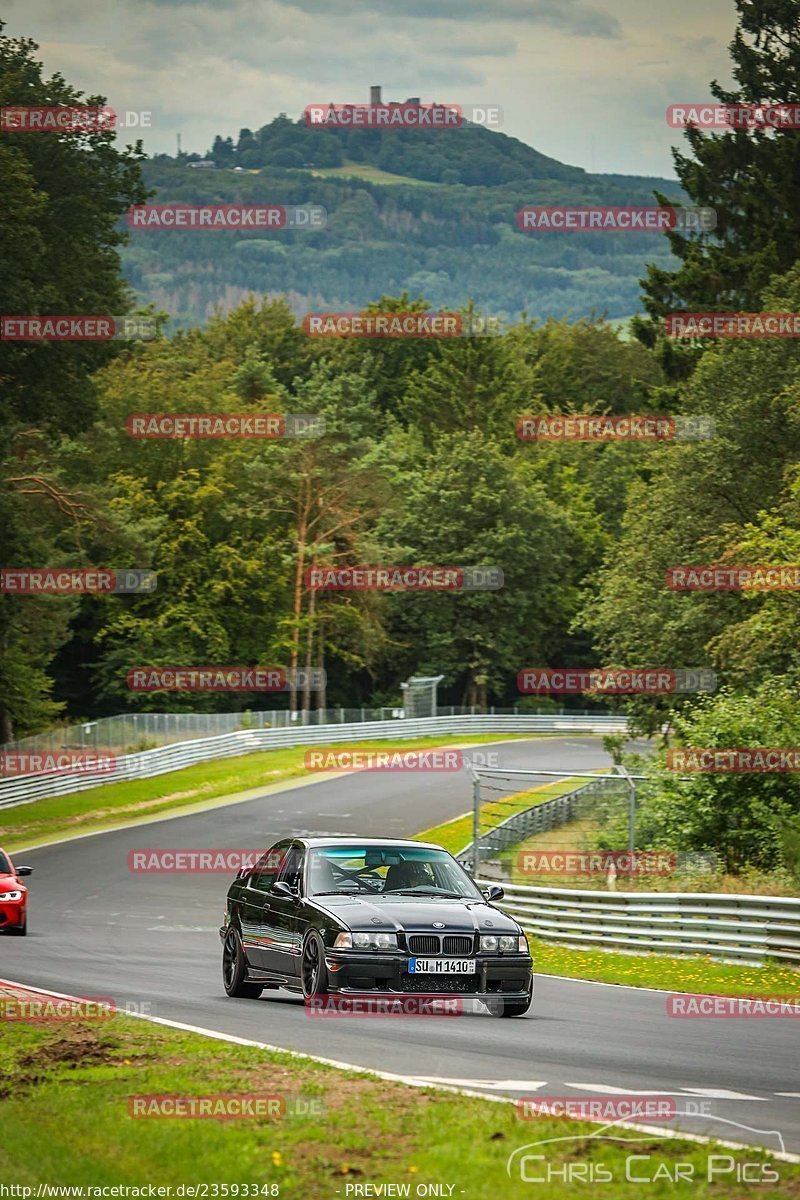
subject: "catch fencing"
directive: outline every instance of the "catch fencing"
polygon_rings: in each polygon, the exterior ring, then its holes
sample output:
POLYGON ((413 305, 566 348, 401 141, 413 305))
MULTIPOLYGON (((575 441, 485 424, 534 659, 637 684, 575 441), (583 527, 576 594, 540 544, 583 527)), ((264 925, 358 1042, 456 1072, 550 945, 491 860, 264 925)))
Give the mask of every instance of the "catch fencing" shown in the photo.
MULTIPOLYGON (((479 835, 478 843, 479 849, 478 861, 483 862, 492 856, 520 843, 529 837, 561 826, 578 819, 586 801, 607 791, 609 787, 624 787, 624 781, 617 776, 602 776, 563 795, 557 796, 513 815, 479 835)), ((473 842, 456 856, 468 872, 473 870, 474 863, 473 842)))
MULTIPOLYGON (((11 753, 42 753, 71 752, 116 755, 135 753, 178 742, 215 737, 230 733, 272 729, 294 729, 308 725, 346 725, 379 721, 400 722, 408 718, 469 716, 482 715, 476 707, 440 706, 433 711, 415 712, 415 704, 398 706, 345 708, 336 707, 319 710, 246 710, 239 712, 158 712, 126 713, 77 724, 55 726, 43 733, 0 744, 0 751, 11 753)), ((516 706, 505 708, 492 706, 485 715, 494 716, 572 716, 591 717, 609 715, 603 708, 587 710, 557 708, 552 703, 528 708, 527 703, 523 713, 516 706)))
POLYGON ((116 756, 113 770, 101 773, 45 773, 5 776, 0 781, 0 809, 46 797, 69 794, 101 786, 108 783, 147 778, 203 762, 282 747, 362 741, 455 735, 471 739, 478 735, 541 733, 605 734, 626 732, 626 718, 606 715, 577 715, 564 713, 555 715, 459 715, 430 718, 357 722, 348 724, 304 725, 282 728, 248 729, 222 735, 179 742, 136 753, 116 756))

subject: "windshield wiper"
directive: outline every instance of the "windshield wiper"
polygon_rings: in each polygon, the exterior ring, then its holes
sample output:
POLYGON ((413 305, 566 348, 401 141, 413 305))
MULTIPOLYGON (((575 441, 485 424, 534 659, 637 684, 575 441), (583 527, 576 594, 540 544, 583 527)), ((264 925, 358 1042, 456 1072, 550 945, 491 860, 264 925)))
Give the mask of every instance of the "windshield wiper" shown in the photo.
POLYGON ((351 890, 336 889, 338 890, 329 890, 311 893, 311 899, 315 896, 330 895, 360 895, 358 889, 351 890))
POLYGON ((384 892, 383 895, 402 895, 433 896, 454 899, 467 899, 470 898, 459 893, 449 892, 431 889, 422 888, 420 889, 398 889, 388 893, 384 892))

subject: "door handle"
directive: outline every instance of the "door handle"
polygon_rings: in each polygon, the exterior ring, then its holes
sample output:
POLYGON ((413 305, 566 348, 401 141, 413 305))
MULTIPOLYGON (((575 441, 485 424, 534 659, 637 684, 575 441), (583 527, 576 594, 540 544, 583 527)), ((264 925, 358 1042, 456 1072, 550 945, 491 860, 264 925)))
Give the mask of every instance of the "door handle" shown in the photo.
POLYGON ((263 909, 268 910, 270 909, 270 905, 268 902, 264 902, 263 906, 263 909))

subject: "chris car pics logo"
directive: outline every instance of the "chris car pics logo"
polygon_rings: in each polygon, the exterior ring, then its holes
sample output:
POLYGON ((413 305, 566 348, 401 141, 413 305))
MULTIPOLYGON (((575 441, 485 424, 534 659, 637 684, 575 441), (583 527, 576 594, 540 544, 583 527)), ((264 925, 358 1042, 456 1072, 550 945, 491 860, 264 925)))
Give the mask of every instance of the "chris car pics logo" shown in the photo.
MULTIPOLYGON (((703 1147, 700 1155, 671 1155, 654 1143, 653 1132, 647 1128, 625 1127, 626 1121, 642 1119, 634 1115, 602 1124, 592 1133, 549 1138, 531 1142, 514 1150, 508 1157, 506 1169, 508 1177, 528 1185, 545 1185, 544 1196, 549 1186, 613 1184, 617 1191, 604 1191, 603 1195, 637 1197, 643 1187, 706 1183, 713 1184, 763 1185, 780 1182, 779 1163, 753 1150, 703 1147)), ((714 1114, 711 1119, 714 1137, 730 1141, 743 1141, 740 1130, 757 1136, 756 1143, 785 1154, 784 1139, 779 1131, 756 1129, 714 1114)), ((685 1108, 679 1104, 675 1117, 696 1116, 696 1100, 686 1097, 685 1108)))

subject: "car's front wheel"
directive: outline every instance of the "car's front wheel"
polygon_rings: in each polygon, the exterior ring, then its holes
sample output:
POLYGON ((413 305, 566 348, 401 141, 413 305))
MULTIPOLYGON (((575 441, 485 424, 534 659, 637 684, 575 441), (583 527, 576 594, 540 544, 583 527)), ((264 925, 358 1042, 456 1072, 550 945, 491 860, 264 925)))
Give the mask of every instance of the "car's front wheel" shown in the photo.
POLYGON ((308 935, 304 943, 301 964, 301 980, 304 999, 310 999, 327 994, 328 980, 323 940, 316 931, 312 930, 308 935))
POLYGON ((22 923, 19 925, 11 927, 8 930, 9 934, 13 936, 27 936, 27 914, 24 915, 22 923))
POLYGON ((239 935, 234 928, 230 928, 227 932, 223 946, 223 983, 227 994, 232 997, 258 999, 262 992, 262 985, 246 981, 247 967, 244 952, 239 935))
POLYGON ((499 1015, 505 1017, 514 1017, 524 1015, 528 1010, 532 1002, 533 994, 533 979, 532 976, 529 985, 527 999, 519 1001, 502 1001, 502 1010, 499 1015))

